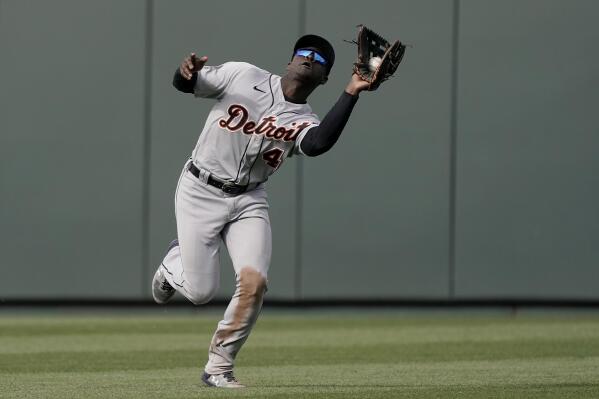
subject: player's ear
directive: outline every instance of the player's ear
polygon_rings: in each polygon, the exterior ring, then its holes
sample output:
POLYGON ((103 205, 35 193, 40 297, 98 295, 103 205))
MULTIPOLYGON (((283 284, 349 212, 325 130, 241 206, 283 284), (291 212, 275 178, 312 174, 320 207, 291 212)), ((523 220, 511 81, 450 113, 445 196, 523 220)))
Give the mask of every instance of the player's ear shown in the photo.
POLYGON ((326 84, 328 80, 328 76, 325 75, 325 77, 324 75, 320 83, 322 85, 326 84))

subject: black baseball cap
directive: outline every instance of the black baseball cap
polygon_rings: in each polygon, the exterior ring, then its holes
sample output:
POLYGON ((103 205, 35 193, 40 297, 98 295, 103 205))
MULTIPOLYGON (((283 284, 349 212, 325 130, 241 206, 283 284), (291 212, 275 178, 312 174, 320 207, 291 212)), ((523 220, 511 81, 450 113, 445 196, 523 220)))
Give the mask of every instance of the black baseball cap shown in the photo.
POLYGON ((311 34, 302 36, 298 39, 294 47, 294 54, 299 49, 306 49, 310 48, 318 50, 321 55, 326 59, 327 63, 326 67, 328 76, 334 63, 335 58, 335 54, 334 50, 332 46, 327 40, 320 36, 311 34))

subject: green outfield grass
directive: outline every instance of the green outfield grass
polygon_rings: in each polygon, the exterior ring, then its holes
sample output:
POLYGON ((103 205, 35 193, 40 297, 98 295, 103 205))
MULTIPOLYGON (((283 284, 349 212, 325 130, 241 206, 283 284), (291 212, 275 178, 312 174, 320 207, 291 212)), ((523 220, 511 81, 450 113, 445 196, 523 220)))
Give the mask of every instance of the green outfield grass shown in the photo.
POLYGON ((201 314, 161 313, 157 315, 100 315, 92 317, 45 315, 0 315, 0 398, 210 398, 214 397, 283 398, 599 398, 599 318, 592 315, 531 315, 523 317, 414 313, 331 312, 265 312, 238 358, 236 373, 239 380, 251 387, 234 391, 202 387, 199 378, 214 327, 219 318, 218 313, 201 314))

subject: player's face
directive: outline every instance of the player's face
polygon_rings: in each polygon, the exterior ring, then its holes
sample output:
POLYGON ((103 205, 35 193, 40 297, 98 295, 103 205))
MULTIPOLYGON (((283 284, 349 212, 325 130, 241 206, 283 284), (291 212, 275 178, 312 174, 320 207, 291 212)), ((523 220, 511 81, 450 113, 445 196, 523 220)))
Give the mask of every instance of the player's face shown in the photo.
POLYGON ((317 49, 307 48, 305 49, 299 49, 295 54, 291 61, 288 65, 287 70, 295 75, 298 80, 313 83, 324 84, 328 78, 326 74, 326 59, 319 53, 317 49))

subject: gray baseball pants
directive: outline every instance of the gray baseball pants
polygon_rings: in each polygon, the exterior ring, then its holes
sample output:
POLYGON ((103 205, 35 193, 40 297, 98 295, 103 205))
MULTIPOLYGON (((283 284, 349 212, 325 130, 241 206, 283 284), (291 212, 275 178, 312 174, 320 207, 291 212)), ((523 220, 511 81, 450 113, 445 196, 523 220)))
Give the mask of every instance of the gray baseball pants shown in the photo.
POLYGON ((218 290, 220 277, 219 247, 222 239, 230 255, 236 275, 236 290, 212 339, 205 371, 210 374, 219 374, 232 370, 235 357, 250 333, 261 309, 267 282, 267 274, 271 258, 272 242, 266 190, 262 185, 248 192, 235 196, 227 194, 217 188, 207 184, 208 172, 201 169, 199 179, 188 171, 186 164, 180 177, 175 196, 175 205, 179 246, 172 247, 163 260, 166 279, 175 289, 196 305, 209 302, 218 290))

